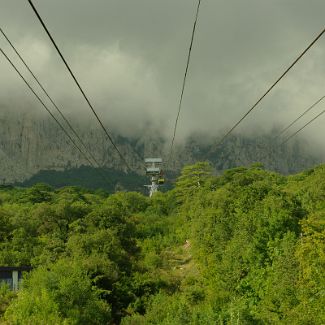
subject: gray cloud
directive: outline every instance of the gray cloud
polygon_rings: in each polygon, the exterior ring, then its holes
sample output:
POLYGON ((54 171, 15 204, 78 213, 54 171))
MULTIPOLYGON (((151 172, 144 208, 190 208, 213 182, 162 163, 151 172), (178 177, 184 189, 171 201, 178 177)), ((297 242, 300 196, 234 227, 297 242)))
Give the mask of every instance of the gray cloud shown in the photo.
MULTIPOLYGON (((108 127, 126 135, 135 135, 149 127, 159 128, 162 134, 170 137, 177 110, 177 105, 193 21, 196 1, 182 0, 74 0, 34 1, 44 18, 67 59, 108 127)), ((182 139, 193 132, 205 132, 212 138, 236 122, 269 86, 324 27, 325 2, 321 0, 244 0, 203 0, 179 128, 178 138, 182 139)), ((0 16, 1 26, 9 35, 46 86, 68 114, 91 119, 89 111, 69 77, 26 1, 14 0, 0 0, 0 16)), ((323 37, 241 126, 237 131, 247 133, 258 130, 270 130, 277 125, 285 125, 312 103, 324 94, 325 64, 325 37, 323 37)), ((10 107, 41 109, 4 61, 0 58, 0 101, 10 107)), ((325 134, 324 117, 302 134, 324 148, 323 141, 325 134)), ((325 108, 323 103, 305 119, 301 124, 325 108)), ((10 52, 2 38, 0 44, 10 52)))

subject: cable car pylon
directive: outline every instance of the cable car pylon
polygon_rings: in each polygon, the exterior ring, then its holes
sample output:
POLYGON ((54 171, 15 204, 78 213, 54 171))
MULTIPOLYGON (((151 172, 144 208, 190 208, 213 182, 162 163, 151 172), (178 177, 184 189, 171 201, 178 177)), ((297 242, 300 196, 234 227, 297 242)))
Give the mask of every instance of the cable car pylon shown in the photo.
POLYGON ((156 193, 159 189, 159 187, 165 183, 165 181, 162 168, 162 158, 147 158, 145 159, 146 171, 146 175, 150 177, 151 185, 145 185, 149 190, 149 196, 152 197, 154 193, 156 193))

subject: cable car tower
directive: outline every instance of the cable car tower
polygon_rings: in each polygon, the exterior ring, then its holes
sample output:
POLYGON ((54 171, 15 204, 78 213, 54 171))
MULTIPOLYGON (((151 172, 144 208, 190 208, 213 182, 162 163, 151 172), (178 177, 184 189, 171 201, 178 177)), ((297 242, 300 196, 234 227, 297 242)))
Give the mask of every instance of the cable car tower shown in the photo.
POLYGON ((144 185, 149 188, 149 196, 152 197, 152 195, 158 191, 160 185, 164 184, 165 180, 163 174, 163 172, 161 168, 162 164, 162 159, 160 158, 147 158, 145 159, 146 171, 146 175, 148 175, 149 176, 151 181, 151 185, 144 185))

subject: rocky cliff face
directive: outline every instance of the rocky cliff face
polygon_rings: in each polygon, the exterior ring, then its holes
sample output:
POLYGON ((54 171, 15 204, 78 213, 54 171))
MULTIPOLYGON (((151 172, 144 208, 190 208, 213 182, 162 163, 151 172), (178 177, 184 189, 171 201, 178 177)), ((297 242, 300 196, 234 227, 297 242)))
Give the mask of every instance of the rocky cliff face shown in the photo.
MULTIPOLYGON (((23 180, 35 174, 41 170, 62 170, 89 164, 79 151, 73 147, 61 130, 47 117, 38 117, 25 113, 21 115, 0 111, 0 184, 23 180)), ((177 145, 174 151, 174 158, 170 167, 174 170, 178 170, 185 164, 192 163, 199 160, 210 160, 217 171, 241 165, 246 165, 259 161, 264 163, 267 168, 279 171, 283 173, 292 173, 312 166, 321 162, 320 158, 306 152, 302 143, 295 142, 293 145, 282 147, 269 134, 252 138, 240 136, 232 136, 220 147, 216 149, 214 145, 199 137, 193 137, 181 145, 177 145)), ((168 143, 161 137, 145 133, 136 139, 128 139, 118 135, 114 135, 116 143, 132 168, 143 175, 143 158, 150 156, 162 156, 166 158, 167 154, 168 143)), ((97 159, 99 163, 106 167, 123 171, 125 167, 112 147, 108 142, 103 132, 95 125, 91 125, 84 122, 77 124, 76 128, 89 149, 97 159)))
MULTIPOLYGON (((89 165, 89 163, 79 151, 72 145, 70 141, 58 126, 50 119, 25 113, 19 115, 14 113, 0 112, 0 183, 5 182, 20 181, 31 176, 41 170, 63 170, 69 168, 89 165)), ((73 124, 86 145, 88 149, 102 166, 114 169, 121 170, 126 169, 118 155, 106 138, 105 134, 95 125, 82 122, 73 124)), ((160 155, 158 146, 156 145, 157 141, 161 143, 162 139, 157 139, 145 138, 148 140, 138 139, 127 139, 118 135, 114 135, 115 140, 121 152, 125 157, 132 169, 142 172, 143 157, 146 155, 160 155)))

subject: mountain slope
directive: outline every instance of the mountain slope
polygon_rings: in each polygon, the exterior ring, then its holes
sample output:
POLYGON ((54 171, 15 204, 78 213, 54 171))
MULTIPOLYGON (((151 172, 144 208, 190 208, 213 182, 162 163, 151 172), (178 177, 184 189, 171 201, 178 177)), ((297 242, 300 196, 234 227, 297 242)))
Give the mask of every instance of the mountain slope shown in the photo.
MULTIPOLYGON (((24 181, 43 170, 64 171, 90 165, 87 161, 73 146, 58 127, 45 117, 24 114, 20 115, 12 113, 0 115, 0 182, 5 183, 24 181)), ((263 162, 267 168, 286 174, 296 172, 322 162, 321 158, 307 151, 307 143, 295 141, 290 146, 280 146, 278 141, 274 141, 272 133, 253 137, 239 135, 231 136, 219 148, 215 148, 213 141, 209 140, 203 136, 194 135, 176 146, 170 169, 177 173, 185 164, 189 164, 199 161, 209 160, 215 168, 218 171, 255 162, 263 162)), ((168 142, 154 132, 146 130, 137 138, 126 138, 120 135, 114 135, 115 141, 133 170, 140 175, 144 175, 143 164, 144 157, 155 156, 162 156, 166 161, 168 150, 168 142)), ((125 168, 114 149, 109 144, 101 130, 86 122, 76 123, 76 128, 89 149, 103 167, 108 168, 112 174, 114 170, 124 172, 125 168)), ((81 168, 79 178, 83 172, 81 168)))

